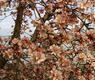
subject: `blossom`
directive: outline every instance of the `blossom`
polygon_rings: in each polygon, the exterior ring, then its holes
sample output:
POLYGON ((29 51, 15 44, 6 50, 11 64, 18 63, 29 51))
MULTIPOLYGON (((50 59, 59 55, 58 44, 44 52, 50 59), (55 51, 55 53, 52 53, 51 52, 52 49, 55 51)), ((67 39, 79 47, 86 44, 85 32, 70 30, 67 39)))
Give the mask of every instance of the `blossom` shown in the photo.
POLYGON ((13 56, 13 49, 11 49, 13 48, 9 49, 5 52, 8 54, 9 58, 12 58, 13 56))
POLYGON ((94 80, 95 79, 94 75, 90 74, 89 77, 90 80, 94 80))
POLYGON ((48 6, 47 4, 46 10, 47 12, 51 12, 52 10, 52 8, 53 6, 51 2, 48 6))
POLYGON ((38 53, 36 58, 37 60, 37 62, 38 64, 44 61, 45 61, 46 58, 44 54, 42 53, 38 53))
POLYGON ((95 70, 95 62, 92 62, 91 65, 95 70))
POLYGON ((79 76, 79 80, 86 80, 84 76, 79 76))
POLYGON ((55 0, 58 2, 62 2, 62 0, 55 0))
POLYGON ((39 64, 44 61, 45 61, 46 58, 44 53, 35 51, 35 53, 34 51, 31 55, 30 61, 31 59, 32 63, 36 63, 39 64))
POLYGON ((2 44, 0 44, 0 50, 3 49, 4 49, 4 45, 2 44))
POLYGON ((95 30, 93 29, 94 30, 89 30, 86 34, 89 39, 95 41, 95 30))
POLYGON ((36 18, 34 22, 37 24, 41 24, 41 20, 38 18, 36 18))
POLYGON ((47 38, 47 35, 45 30, 42 30, 40 33, 40 38, 45 38, 43 39, 47 38))
POLYGON ((95 60, 94 56, 90 53, 85 54, 87 55, 87 59, 90 63, 91 62, 95 60))
POLYGON ((66 58, 62 56, 61 58, 60 56, 60 60, 59 58, 57 64, 61 66, 59 67, 63 67, 66 66, 64 67, 69 66, 70 63, 69 62, 66 58))
POLYGON ((28 55, 31 55, 32 51, 32 49, 30 48, 28 48, 28 55))
POLYGON ((3 0, 0 0, 0 7, 3 3, 3 0))
POLYGON ((30 41, 27 37, 23 37, 21 40, 22 44, 23 47, 27 47, 28 45, 29 43, 30 45, 30 41))
POLYGON ((57 23, 65 23, 65 20, 61 15, 57 15, 55 18, 54 22, 57 23))
POLYGON ((52 51, 52 54, 59 55, 61 52, 61 48, 58 46, 54 44, 55 45, 50 46, 50 50, 52 51))
POLYGON ((0 79, 4 78, 6 76, 5 72, 6 73, 2 68, 0 71, 0 79))
POLYGON ((62 13, 64 11, 61 9, 57 9, 56 8, 55 13, 62 13))
POLYGON ((57 70, 54 66, 51 71, 50 79, 51 78, 53 78, 53 80, 63 80, 62 74, 61 71, 57 70))
POLYGON ((12 41, 13 44, 16 44, 20 41, 16 38, 14 38, 12 41))
POLYGON ((78 58, 83 60, 86 61, 87 61, 87 57, 85 53, 80 53, 78 56, 78 58))

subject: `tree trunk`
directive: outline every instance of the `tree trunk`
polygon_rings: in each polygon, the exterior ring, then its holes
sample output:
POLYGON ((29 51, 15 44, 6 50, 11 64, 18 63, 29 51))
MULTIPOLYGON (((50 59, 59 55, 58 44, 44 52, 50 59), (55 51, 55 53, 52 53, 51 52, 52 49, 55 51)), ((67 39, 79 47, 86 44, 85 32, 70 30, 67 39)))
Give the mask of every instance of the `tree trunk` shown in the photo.
POLYGON ((0 55, 0 68, 1 70, 4 66, 6 64, 7 60, 4 60, 6 59, 2 57, 4 56, 0 55))
MULTIPOLYGON (((10 41, 9 44, 11 43, 12 39, 16 38, 20 38, 20 33, 22 21, 23 17, 23 13, 25 8, 25 4, 23 4, 19 3, 19 6, 17 8, 17 17, 15 23, 15 25, 14 32, 10 41)), ((4 59, 2 55, 0 55, 0 69, 2 69, 6 63, 8 61, 4 59)))
POLYGON ((25 4, 23 4, 19 3, 19 6, 17 8, 17 18, 15 22, 15 26, 13 36, 12 34, 12 39, 16 38, 20 38, 20 33, 22 21, 23 17, 23 13, 25 8, 25 4))

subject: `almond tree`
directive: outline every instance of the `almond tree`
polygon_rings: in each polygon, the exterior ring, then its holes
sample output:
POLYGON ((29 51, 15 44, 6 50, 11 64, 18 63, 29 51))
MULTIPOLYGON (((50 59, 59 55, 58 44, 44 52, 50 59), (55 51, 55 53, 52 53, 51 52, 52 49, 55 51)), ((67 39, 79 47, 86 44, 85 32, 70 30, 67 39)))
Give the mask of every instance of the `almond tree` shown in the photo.
MULTIPOLYGON (((10 38, 4 38, 4 41, 1 37, 0 40, 0 54, 1 52, 0 61, 0 66, 1 70, 0 71, 0 75, 1 79, 6 80, 95 80, 95 31, 94 27, 95 23, 95 1, 93 0, 8 0, 4 1, 0 1, 1 11, 3 13, 2 9, 3 7, 6 12, 8 8, 11 9, 11 7, 17 11, 11 11, 10 14, 14 17, 15 24, 13 34, 10 40, 10 38), (30 37, 22 37, 21 39, 21 35, 24 35, 25 31, 29 28, 27 16, 31 20, 31 24, 33 24, 33 27, 37 27, 36 28, 33 34, 31 35, 27 33, 30 37), (7 45, 4 44, 7 43, 7 45)), ((33 31, 30 28, 30 32, 33 31)))

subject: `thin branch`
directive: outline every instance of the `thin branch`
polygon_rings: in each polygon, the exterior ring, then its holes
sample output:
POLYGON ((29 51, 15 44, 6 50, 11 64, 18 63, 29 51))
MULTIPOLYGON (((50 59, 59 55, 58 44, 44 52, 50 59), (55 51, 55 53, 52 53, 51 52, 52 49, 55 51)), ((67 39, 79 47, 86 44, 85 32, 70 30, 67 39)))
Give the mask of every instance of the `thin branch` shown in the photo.
POLYGON ((31 1, 33 6, 34 6, 37 12, 42 23, 44 23, 43 19, 42 19, 40 14, 37 8, 33 2, 34 1, 31 1))

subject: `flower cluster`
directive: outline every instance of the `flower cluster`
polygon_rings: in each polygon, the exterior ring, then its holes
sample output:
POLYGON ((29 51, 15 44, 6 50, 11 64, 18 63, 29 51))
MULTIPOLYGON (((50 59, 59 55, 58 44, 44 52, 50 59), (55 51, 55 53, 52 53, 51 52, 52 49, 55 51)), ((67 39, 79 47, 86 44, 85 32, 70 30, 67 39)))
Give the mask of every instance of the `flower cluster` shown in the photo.
MULTIPOLYGON (((95 15, 94 11, 90 13, 90 10, 95 8, 94 1, 93 3, 91 2, 95 0, 8 0, 4 1, 0 1, 0 7, 2 8, 3 5, 6 5, 3 12, 7 11, 8 7, 12 8, 12 7, 17 9, 16 11, 10 11, 10 14, 14 17, 16 17, 16 12, 18 17, 16 18, 21 18, 21 14, 19 17, 18 15, 20 11, 22 11, 22 16, 23 19, 19 20, 18 22, 22 20, 19 30, 15 30, 15 28, 19 28, 17 23, 17 27, 14 28, 14 33, 11 39, 9 38, 0 38, 0 79, 5 80, 95 80, 95 29, 93 25, 94 25, 95 21, 95 15), (35 27, 34 31, 29 27, 30 23, 35 27), (28 37, 22 36, 26 33, 30 36, 28 37), (25 9, 21 10, 20 9, 18 10, 18 6, 25 9), (34 34, 29 33, 29 34, 27 32, 28 30, 34 34), (29 22, 28 19, 32 21, 29 22), (18 36, 21 35, 21 37, 18 36), (17 32, 19 31, 20 33, 17 32)), ((1 15, 1 11, 4 9, 1 9, 0 13, 1 15)))

